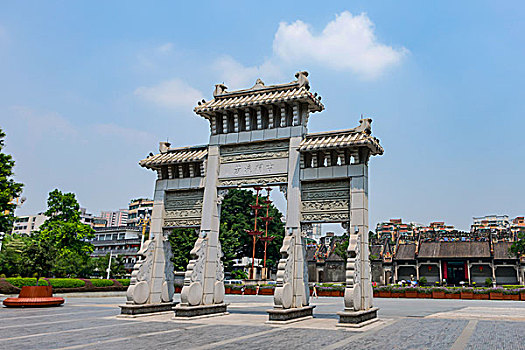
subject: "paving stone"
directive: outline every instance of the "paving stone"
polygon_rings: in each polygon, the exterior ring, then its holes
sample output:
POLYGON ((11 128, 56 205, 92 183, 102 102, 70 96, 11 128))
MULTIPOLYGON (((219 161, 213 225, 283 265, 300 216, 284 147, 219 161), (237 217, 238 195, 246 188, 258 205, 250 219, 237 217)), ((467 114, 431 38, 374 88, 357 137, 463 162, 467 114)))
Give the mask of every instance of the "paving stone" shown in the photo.
POLYGON ((468 343, 466 349, 471 350, 497 349, 500 350, 521 350, 525 349, 525 322, 497 321, 485 321, 481 320, 477 324, 473 334, 470 338, 468 343))
POLYGON ((399 319, 395 323, 369 335, 364 336, 339 348, 342 349, 375 349, 379 350, 388 349, 396 350, 409 349, 437 349, 435 350, 449 349, 456 340, 469 321, 463 320, 422 319, 414 318, 412 319, 399 319))

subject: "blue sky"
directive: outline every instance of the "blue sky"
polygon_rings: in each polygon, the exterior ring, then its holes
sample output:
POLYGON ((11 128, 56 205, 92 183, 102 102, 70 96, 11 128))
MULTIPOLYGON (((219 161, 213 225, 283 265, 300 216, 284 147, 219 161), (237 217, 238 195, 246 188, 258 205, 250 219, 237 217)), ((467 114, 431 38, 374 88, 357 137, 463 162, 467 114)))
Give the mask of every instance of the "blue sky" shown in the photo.
POLYGON ((168 138, 174 146, 205 144, 208 139, 208 124, 191 111, 198 98, 211 99, 214 83, 223 82, 231 89, 250 87, 259 76, 268 84, 291 81, 296 70, 309 70, 312 89, 322 95, 326 110, 310 117, 309 131, 313 132, 354 127, 361 114, 373 118, 373 132, 381 141, 386 153, 370 162, 370 225, 394 217, 424 223, 440 219, 467 230, 473 216, 493 214, 525 215, 524 159, 525 61, 525 7, 519 2, 466 1, 462 2, 380 1, 303 2, 297 3, 276 1, 170 2, 31 2, 5 2, 0 13, 0 126, 7 132, 7 150, 16 158, 16 178, 25 184, 24 196, 29 198, 17 214, 28 214, 44 210, 47 193, 55 188, 76 193, 81 205, 94 213, 126 206, 130 198, 152 195, 155 175, 136 164, 144 156, 157 150, 158 141, 168 138))

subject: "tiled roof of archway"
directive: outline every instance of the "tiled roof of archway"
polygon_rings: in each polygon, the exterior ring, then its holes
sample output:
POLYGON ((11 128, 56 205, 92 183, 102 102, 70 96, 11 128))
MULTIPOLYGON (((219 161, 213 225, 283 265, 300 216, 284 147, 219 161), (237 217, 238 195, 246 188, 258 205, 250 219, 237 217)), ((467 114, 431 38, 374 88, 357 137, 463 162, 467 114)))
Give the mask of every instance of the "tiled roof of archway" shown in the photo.
POLYGON ((205 159, 208 151, 207 146, 199 146, 195 147, 173 148, 164 153, 155 154, 144 159, 139 162, 140 165, 147 168, 157 168, 163 165, 190 162, 196 162, 201 161, 205 159))
POLYGON ((212 100, 203 103, 195 107, 194 111, 198 114, 223 110, 250 107, 260 105, 274 104, 286 102, 297 101, 308 102, 311 111, 321 111, 325 108, 318 98, 311 92, 307 90, 304 86, 300 87, 296 81, 288 84, 276 85, 265 87, 240 90, 226 93, 217 96, 212 100))
POLYGON ((301 151, 314 151, 322 149, 332 149, 343 148, 351 146, 362 146, 360 145, 368 146, 371 150, 373 155, 381 155, 384 151, 380 144, 378 139, 364 132, 356 132, 355 129, 344 130, 327 132, 310 134, 306 135, 305 139, 301 143, 299 149, 301 151))

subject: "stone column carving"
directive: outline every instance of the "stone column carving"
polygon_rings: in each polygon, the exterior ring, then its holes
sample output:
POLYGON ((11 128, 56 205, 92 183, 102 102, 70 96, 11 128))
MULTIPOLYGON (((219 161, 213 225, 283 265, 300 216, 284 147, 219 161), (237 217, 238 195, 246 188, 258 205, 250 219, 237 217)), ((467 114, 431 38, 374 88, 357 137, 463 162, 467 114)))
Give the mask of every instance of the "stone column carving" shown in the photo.
POLYGON ((300 190, 300 159, 298 149, 302 137, 293 137, 290 139, 289 154, 288 177, 288 183, 286 191, 287 203, 286 223, 285 228, 286 231, 281 250, 281 258, 278 265, 277 280, 274 298, 274 309, 268 311, 270 322, 280 322, 296 318, 311 317, 313 313, 313 307, 309 305, 308 272, 306 258, 305 240, 301 233, 300 220, 301 195, 300 190))
POLYGON ((202 215, 199 237, 190 253, 192 257, 188 265, 181 294, 181 302, 175 309, 176 317, 189 317, 210 314, 224 313, 226 309, 224 302, 224 268, 221 259, 223 255, 219 240, 220 206, 225 193, 218 193, 217 189, 219 166, 219 146, 209 145, 208 154, 202 215))
POLYGON ((373 308, 373 292, 371 282, 371 270, 369 256, 368 233, 368 168, 366 164, 359 164, 360 170, 356 171, 356 175, 350 179, 351 196, 350 207, 350 223, 345 225, 349 234, 349 241, 347 262, 346 269, 346 283, 344 299, 345 311, 337 313, 340 317, 339 325, 343 326, 346 324, 359 324, 367 321, 370 322, 377 319, 377 312, 378 308, 373 308))
POLYGON ((165 194, 164 190, 165 180, 157 180, 150 229, 150 236, 139 252, 139 260, 134 267, 130 284, 126 293, 127 299, 126 305, 120 306, 122 314, 127 315, 132 315, 164 311, 169 311, 173 307, 174 281, 174 269, 171 260, 172 254, 169 242, 163 233, 163 226, 165 211, 164 204, 165 194))

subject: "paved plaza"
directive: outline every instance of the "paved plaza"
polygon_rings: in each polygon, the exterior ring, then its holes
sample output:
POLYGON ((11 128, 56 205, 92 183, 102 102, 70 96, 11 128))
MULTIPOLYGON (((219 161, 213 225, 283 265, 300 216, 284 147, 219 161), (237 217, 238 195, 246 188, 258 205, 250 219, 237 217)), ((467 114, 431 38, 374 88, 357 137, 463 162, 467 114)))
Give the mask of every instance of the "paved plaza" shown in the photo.
POLYGON ((170 314, 129 319, 117 318, 119 311, 118 305, 124 303, 125 297, 66 297, 65 305, 57 308, 39 309, 0 309, 0 349, 174 349, 374 349, 525 349, 525 303, 508 301, 437 300, 415 299, 374 299, 379 308, 380 321, 359 330, 338 328, 336 313, 342 309, 343 298, 323 298, 313 299, 316 318, 283 326, 266 325, 267 311, 272 305, 272 296, 244 296, 228 295, 226 301, 230 303, 229 315, 188 321, 173 321, 170 314))

